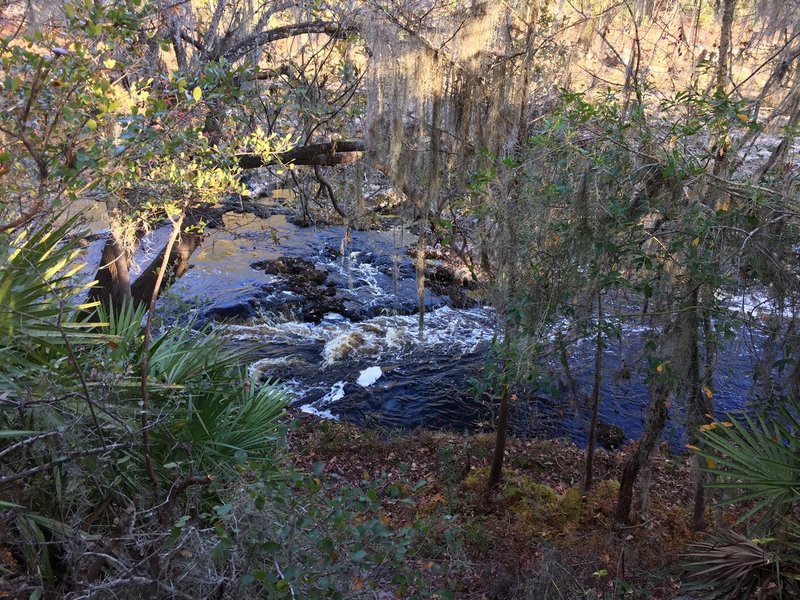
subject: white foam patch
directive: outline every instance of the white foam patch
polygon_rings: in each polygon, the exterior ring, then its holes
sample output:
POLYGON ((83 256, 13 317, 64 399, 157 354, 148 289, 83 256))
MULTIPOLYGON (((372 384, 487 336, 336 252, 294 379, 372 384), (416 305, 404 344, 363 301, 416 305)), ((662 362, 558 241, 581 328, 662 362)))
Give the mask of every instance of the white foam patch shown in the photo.
POLYGON ((344 381, 338 381, 332 386, 330 391, 324 396, 314 403, 319 406, 325 406, 342 399, 345 395, 344 389, 345 383, 344 381))
POLYGON ((423 340, 418 339, 418 315, 398 316, 379 316, 357 323, 346 320, 324 321, 318 324, 291 322, 267 322, 259 324, 220 326, 234 339, 246 340, 289 345, 306 346, 310 343, 322 344, 320 356, 321 366, 329 367, 345 360, 369 359, 373 363, 396 359, 421 349, 444 352, 455 357, 474 352, 492 340, 496 335, 495 312, 487 308, 478 308, 466 310, 455 310, 448 307, 441 307, 426 314, 423 340))
POLYGON ((322 352, 324 366, 329 366, 339 360, 352 355, 358 351, 366 342, 366 338, 364 334, 357 330, 350 330, 341 333, 335 337, 327 341, 322 352))
POLYGON ((253 379, 259 379, 268 369, 276 367, 283 367, 295 365, 300 365, 305 362, 302 358, 293 356, 284 356, 280 357, 271 357, 258 360, 249 366, 248 371, 248 375, 253 379))
POLYGON ((324 419, 334 420, 338 421, 339 417, 331 413, 330 410, 321 410, 317 409, 314 405, 311 404, 301 405, 300 410, 308 414, 311 414, 324 419))
POLYGON ((728 309, 743 315, 754 317, 766 315, 772 315, 790 317, 792 310, 787 308, 782 310, 776 304, 765 289, 752 289, 732 294, 719 290, 715 293, 715 297, 719 300, 723 302, 728 309))
POLYGON ((315 402, 303 405, 300 408, 301 411, 326 419, 338 420, 337 416, 333 415, 329 409, 323 408, 341 399, 345 396, 344 387, 346 382, 338 380, 331 388, 327 394, 315 402))
POLYGON ((383 374, 382 370, 380 366, 373 366, 361 371, 357 380, 357 383, 361 386, 366 388, 374 384, 383 374))

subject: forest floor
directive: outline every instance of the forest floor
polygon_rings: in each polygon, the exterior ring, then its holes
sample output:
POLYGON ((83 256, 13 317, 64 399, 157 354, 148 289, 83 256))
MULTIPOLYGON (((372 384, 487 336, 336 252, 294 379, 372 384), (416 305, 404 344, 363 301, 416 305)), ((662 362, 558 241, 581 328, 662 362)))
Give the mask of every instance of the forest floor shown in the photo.
MULTIPOLYGON (((399 432, 368 430, 338 421, 328 421, 297 413, 289 439, 289 454, 297 467, 309 470, 314 463, 324 462, 328 485, 373 485, 385 500, 383 519, 396 526, 422 524, 426 535, 415 555, 427 577, 454 591, 455 598, 478 599, 531 598, 535 599, 566 598, 653 598, 666 599, 689 598, 680 593, 680 556, 696 536, 688 527, 693 479, 689 456, 673 456, 664 445, 656 456, 649 478, 649 508, 636 507, 631 526, 615 526, 613 517, 622 465, 633 445, 615 452, 596 450, 593 491, 586 497, 580 492, 586 452, 567 440, 509 439, 501 488, 488 493, 485 486, 495 436, 423 431, 399 432), (413 500, 413 505, 391 501, 398 489, 413 500)), ((730 524, 731 514, 708 515, 730 524)))

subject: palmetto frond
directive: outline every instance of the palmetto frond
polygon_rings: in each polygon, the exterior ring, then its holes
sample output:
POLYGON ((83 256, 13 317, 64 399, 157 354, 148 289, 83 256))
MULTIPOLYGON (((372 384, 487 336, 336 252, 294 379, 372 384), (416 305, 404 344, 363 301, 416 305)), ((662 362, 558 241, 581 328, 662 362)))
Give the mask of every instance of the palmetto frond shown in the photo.
POLYGON ((756 590, 766 585, 776 576, 775 557, 764 545, 732 530, 725 530, 709 536, 707 540, 693 544, 686 556, 688 560, 693 576, 702 582, 692 587, 699 589, 710 588, 709 598, 750 598, 756 590))
POLYGON ((66 353, 66 333, 73 344, 95 342, 101 337, 91 331, 87 325, 73 320, 72 313, 84 307, 78 305, 77 298, 86 286, 76 285, 74 276, 85 266, 78 260, 80 236, 69 236, 74 230, 77 217, 72 217, 59 226, 47 222, 32 230, 24 230, 14 237, 0 236, 0 336, 4 358, 0 367, 0 386, 6 391, 23 388, 37 379, 37 373, 45 367, 63 360, 66 353))
POLYGON ((790 507, 800 501, 800 421, 797 416, 800 411, 800 406, 794 402, 783 406, 769 422, 763 417, 756 419, 745 417, 743 422, 736 419, 707 428, 700 436, 702 448, 701 455, 705 456, 710 466, 707 470, 719 477, 712 487, 729 490, 733 492, 722 504, 732 504, 751 503, 753 507, 740 518, 742 522, 759 513, 766 519, 783 514, 790 507))
MULTIPOLYGON (((0 364, 0 392, 11 392, 11 397, 32 398, 36 408, 27 418, 33 426, 24 428, 27 436, 58 430, 66 423, 83 424, 92 405, 98 407, 86 428, 75 426, 69 430, 70 444, 92 444, 95 436, 126 440, 130 449, 122 451, 128 466, 116 475, 127 482, 132 490, 139 487, 143 455, 138 451, 143 357, 143 324, 146 308, 131 302, 107 311, 99 305, 93 319, 79 321, 73 316, 91 307, 80 305, 78 299, 85 287, 74 283, 74 274, 84 265, 77 265, 80 236, 72 235, 76 219, 69 219, 62 225, 45 224, 13 239, 0 237, 0 364), (81 375, 88 387, 80 386, 81 375)), ((191 323, 166 327, 156 334, 148 350, 147 384, 151 397, 153 457, 165 481, 172 482, 176 474, 163 466, 174 462, 182 472, 217 473, 248 460, 266 460, 274 452, 276 424, 286 405, 286 392, 276 384, 256 385, 239 368, 246 354, 228 347, 228 341, 215 331, 194 329, 191 323)), ((6 428, 6 435, 24 429, 18 425, 6 428)))
POLYGON ((745 504, 748 508, 739 519, 740 524, 758 515, 750 537, 728 530, 711 535, 708 540, 691 545, 686 564, 694 582, 686 588, 706 590, 708 598, 752 598, 765 593, 770 587, 780 595, 786 589, 796 594, 800 573, 800 546, 797 542, 800 530, 795 518, 800 504, 800 406, 797 401, 789 401, 768 420, 763 417, 712 423, 703 427, 700 433, 700 454, 706 458, 709 472, 718 476, 712 487, 729 491, 730 495, 721 504, 745 504))
MULTIPOLYGON (((221 334, 207 329, 195 330, 191 321, 187 324, 169 326, 156 335, 149 349, 148 381, 155 424, 151 433, 156 468, 166 480, 175 477, 168 469, 189 470, 193 473, 216 471, 240 464, 245 460, 263 460, 272 456, 275 448, 275 427, 285 408, 287 395, 284 389, 272 383, 256 385, 239 369, 247 354, 227 347, 229 343, 221 334)), ((126 404, 131 417, 136 412, 141 391, 143 320, 146 308, 127 305, 106 315, 101 311, 101 319, 108 322, 108 333, 117 343, 107 350, 117 361, 123 361, 128 366, 116 383, 118 402, 117 410, 124 412, 126 404)), ((140 462, 141 456, 132 456, 135 462, 140 462)))
MULTIPOLYGON (((183 416, 179 421, 180 429, 159 432, 158 437, 165 448, 190 449, 196 464, 202 464, 211 461, 230 465, 249 460, 263 460, 272 456, 275 446, 276 425, 286 406, 286 392, 279 386, 268 383, 257 387, 243 381, 239 386, 224 392, 212 388, 204 393, 190 394, 180 408, 183 416)), ((176 450, 172 455, 179 456, 181 450, 176 450)))

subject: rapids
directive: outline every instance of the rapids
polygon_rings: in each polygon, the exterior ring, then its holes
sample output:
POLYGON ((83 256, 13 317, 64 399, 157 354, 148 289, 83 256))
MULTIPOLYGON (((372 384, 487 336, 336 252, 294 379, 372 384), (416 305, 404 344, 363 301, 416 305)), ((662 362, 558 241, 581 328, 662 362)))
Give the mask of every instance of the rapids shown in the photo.
MULTIPOLYGON (((231 343, 252 351, 251 375, 257 380, 278 379, 292 392, 294 406, 325 418, 343 419, 367 426, 406 428, 491 429, 496 407, 479 390, 498 330, 494 310, 479 305, 468 309, 451 308, 447 298, 428 292, 424 334, 419 337, 415 273, 406 249, 415 239, 403 230, 352 232, 348 244, 342 227, 300 228, 279 215, 266 220, 242 215, 227 215, 228 231, 214 231, 193 260, 194 267, 170 289, 168 305, 179 320, 189 313, 224 330, 231 343), (327 273, 325 294, 343 310, 326 312, 316 320, 303 319, 305 300, 299 292, 290 290, 286 278, 251 268, 253 263, 282 257, 300 258, 327 273)), ((516 435, 567 437, 580 444, 585 443, 589 414, 588 399, 593 381, 594 338, 577 342, 570 351, 570 369, 579 389, 577 397, 565 386, 558 359, 550 359, 551 377, 516 397, 511 413, 511 429, 516 435)), ((623 427, 628 440, 641 436, 647 397, 643 373, 645 327, 621 326, 620 336, 605 340, 601 420, 623 427)), ((764 336, 743 330, 725 344, 717 359, 714 400, 718 413, 744 408, 755 398, 754 374, 764 336)), ((755 319, 771 310, 757 295, 725 298, 731 310, 755 319)), ((665 436, 675 449, 683 443, 682 417, 686 408, 677 400, 670 410, 671 420, 665 436)), ((152 234, 136 262, 143 265, 167 232, 152 234)), ((98 244, 90 253, 99 254, 98 244)))

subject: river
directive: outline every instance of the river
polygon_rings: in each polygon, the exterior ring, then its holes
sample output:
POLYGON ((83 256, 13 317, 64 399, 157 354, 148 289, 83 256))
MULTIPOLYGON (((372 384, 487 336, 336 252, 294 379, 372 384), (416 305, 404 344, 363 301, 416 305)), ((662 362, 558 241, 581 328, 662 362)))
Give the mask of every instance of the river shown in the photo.
MULTIPOLYGON (((491 430, 496 406, 478 391, 498 330, 495 311, 483 305, 461 310, 449 306, 448 298, 427 292, 425 330, 419 338, 414 267, 407 251, 414 238, 400 227, 379 231, 352 231, 347 244, 343 227, 298 227, 279 214, 266 220, 244 215, 227 215, 227 231, 214 231, 193 259, 194 267, 173 286, 164 302, 177 319, 188 313, 223 330, 233 344, 247 348, 255 359, 249 370, 257 380, 277 379, 291 391, 293 406, 325 418, 344 419, 369 427, 491 430), (307 298, 281 274, 265 274, 262 263, 283 257, 300 259, 328 274, 309 285, 324 303, 310 307, 307 298), (261 261, 261 269, 250 266, 261 261)), ((548 385, 529 388, 528 393, 518 394, 511 411, 511 429, 515 435, 565 437, 584 445, 588 426, 588 398, 593 380, 594 338, 576 342, 570 352, 570 368, 580 390, 577 399, 565 389, 558 359, 547 360, 544 371, 553 373, 548 385)), ((647 397, 644 379, 644 327, 622 325, 617 336, 607 340, 604 352, 601 420, 622 427, 628 440, 641 436, 647 397)), ((716 361, 714 400, 718 414, 747 407, 755 398, 753 375, 764 336, 742 328, 741 333, 725 343, 716 361)), ((684 439, 681 421, 686 408, 675 402, 665 437, 676 450, 684 439)), ((728 297, 729 308, 753 318, 768 310, 758 304, 758 297, 728 297)), ((135 262, 141 266, 166 234, 162 231, 149 238, 135 262)))

